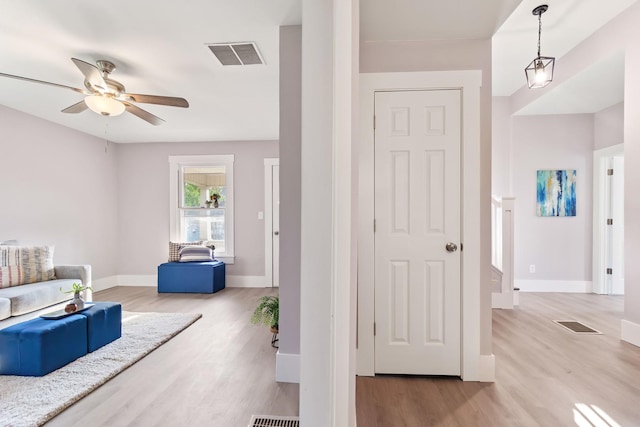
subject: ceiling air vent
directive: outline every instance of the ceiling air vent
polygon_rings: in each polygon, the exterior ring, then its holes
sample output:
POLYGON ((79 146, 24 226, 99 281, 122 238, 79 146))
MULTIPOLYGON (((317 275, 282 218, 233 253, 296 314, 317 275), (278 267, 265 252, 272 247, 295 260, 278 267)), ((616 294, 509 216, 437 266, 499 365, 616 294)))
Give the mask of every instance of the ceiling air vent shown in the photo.
POLYGON ((208 44, 209 48, 220 62, 223 66, 232 65, 246 65, 265 64, 254 42, 245 42, 243 43, 208 44))

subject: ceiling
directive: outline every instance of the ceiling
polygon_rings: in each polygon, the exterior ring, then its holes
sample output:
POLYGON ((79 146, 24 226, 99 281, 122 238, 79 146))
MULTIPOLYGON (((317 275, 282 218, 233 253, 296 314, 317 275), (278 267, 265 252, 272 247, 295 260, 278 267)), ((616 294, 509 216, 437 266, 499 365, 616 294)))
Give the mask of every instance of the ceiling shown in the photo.
POLYGON ((484 39, 492 36, 521 0, 449 0, 445 1, 405 0, 360 0, 360 35, 361 41, 386 41, 401 40, 408 41, 419 40, 484 39))
POLYGON ((84 78, 70 58, 74 57, 92 63, 100 59, 112 61, 117 67, 110 77, 124 84, 128 92, 186 98, 191 106, 187 109, 147 104, 137 105, 167 121, 160 126, 154 126, 130 114, 113 117, 103 117, 88 110, 78 114, 62 114, 61 110, 83 99, 83 95, 70 90, 0 77, 0 102, 4 105, 80 131, 117 142, 150 142, 278 139, 279 26, 301 24, 301 0, 191 0, 187 2, 158 2, 147 0, 98 2, 75 0, 40 1, 36 0, 0 0, 0 72, 82 88, 84 78), (222 66, 206 45, 226 42, 255 42, 266 65, 222 66))
MULTIPOLYGON (((494 96, 509 96, 526 85, 524 70, 525 66, 530 63, 537 53, 538 19, 531 12, 539 4, 549 4, 549 10, 542 15, 541 55, 556 57, 556 67, 561 65, 561 58, 589 36, 634 3, 637 0, 608 0, 605 7, 604 2, 597 0, 523 0, 520 4, 499 29, 492 39, 493 56, 492 61, 492 88, 494 96)), ((543 90, 546 94, 522 110, 517 114, 547 114, 592 113, 622 101, 624 88, 624 58, 622 53, 617 53, 590 67, 561 85, 554 81, 543 90)))
MULTIPOLYGON (((188 2, 163 2, 161 7, 149 0, 97 2, 58 0, 54 2, 0 0, 0 72, 82 88, 84 78, 72 61, 72 57, 92 63, 100 59, 112 61, 117 67, 110 77, 124 84, 128 92, 187 98, 190 104, 188 109, 146 104, 137 104, 167 122, 157 127, 127 113, 117 117, 102 117, 88 110, 78 114, 62 114, 61 110, 83 99, 81 94, 65 89, 0 77, 0 104, 90 134, 117 142, 161 142, 239 140, 272 140, 278 138, 278 39, 279 26, 301 24, 301 0, 192 0, 188 2), (206 45, 226 42, 255 42, 266 63, 262 65, 222 67, 206 45)), ((541 0, 451 0, 444 2, 417 0, 361 0, 361 40, 428 40, 493 38, 493 95, 509 96, 524 85, 524 66, 536 55, 537 19, 530 12, 541 0)), ((549 12, 543 15, 542 53, 559 58, 636 0, 608 0, 606 8, 594 0, 549 0, 549 12)), ((603 78, 603 74, 620 75, 621 60, 612 57, 606 65, 590 70, 591 78, 603 78)), ((567 94, 550 85, 548 93, 555 93, 556 99, 531 106, 530 114, 541 114, 567 94)), ((578 90, 588 83, 589 69, 587 75, 574 81, 565 91, 578 90)))

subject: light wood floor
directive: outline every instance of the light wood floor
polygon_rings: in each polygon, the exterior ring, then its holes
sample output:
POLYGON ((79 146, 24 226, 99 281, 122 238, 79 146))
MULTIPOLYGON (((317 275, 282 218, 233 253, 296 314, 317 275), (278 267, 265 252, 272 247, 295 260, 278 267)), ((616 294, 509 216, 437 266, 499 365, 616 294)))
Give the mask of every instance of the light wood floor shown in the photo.
POLYGON ((513 310, 493 310, 493 351, 496 357, 496 382, 492 384, 464 382, 457 379, 391 376, 357 377, 357 420, 360 427, 491 426, 640 426, 640 349, 620 340, 620 322, 623 312, 623 298, 588 294, 521 294, 521 305, 513 310), (604 335, 576 335, 555 324, 551 320, 578 320, 600 331, 604 335))
MULTIPOLYGON (((576 294, 521 294, 521 305, 513 310, 493 310, 494 353, 497 361, 497 382, 492 384, 464 382, 457 379, 395 376, 359 377, 357 381, 357 414, 359 427, 488 426, 616 426, 613 422, 601 423, 608 416, 620 426, 640 426, 640 349, 619 340, 623 298, 576 294), (554 324, 551 320, 578 320, 604 333, 596 336, 575 335, 554 324), (593 419, 591 424, 577 424, 575 418, 593 419)), ((93 294, 95 300, 121 301, 126 311, 203 312, 203 318, 149 355, 50 421, 46 426, 179 426, 246 427, 251 414, 294 415, 298 413, 298 385, 276 383, 274 378, 275 350, 270 347, 270 334, 266 329, 249 324, 248 319, 258 297, 274 291, 259 289, 228 289, 213 295, 157 294, 154 287, 119 287, 93 294)))
POLYGON ((250 324, 249 319, 259 296, 277 293, 269 289, 250 289, 228 288, 215 294, 157 294, 155 287, 118 287, 94 293, 95 301, 120 301, 126 311, 195 312, 204 314, 201 319, 134 365, 118 375, 50 421, 46 426, 93 426, 177 426, 246 427, 252 414, 298 415, 298 385, 275 383, 275 349, 270 346, 271 335, 267 328, 250 324))

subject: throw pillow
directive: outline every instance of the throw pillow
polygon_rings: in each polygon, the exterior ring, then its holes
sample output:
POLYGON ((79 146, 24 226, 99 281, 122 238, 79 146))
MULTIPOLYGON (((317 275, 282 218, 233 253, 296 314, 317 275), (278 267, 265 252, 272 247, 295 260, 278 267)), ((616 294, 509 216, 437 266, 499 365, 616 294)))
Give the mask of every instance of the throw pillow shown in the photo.
POLYGON ((0 246, 0 254, 1 282, 0 287, 13 286, 56 279, 53 261, 54 246, 35 246, 31 247, 15 246, 0 246))
POLYGON ((208 247, 196 246, 183 246, 179 252, 179 262, 196 262, 213 261, 213 255, 212 251, 208 247))
POLYGON ((21 266, 24 272, 24 283, 26 284, 56 279, 53 261, 54 246, 35 246, 33 247, 20 247, 21 266))
POLYGON ((172 262, 179 261, 180 258, 179 253, 181 246, 201 246, 203 243, 203 241, 197 241, 193 242, 169 242, 169 255, 168 262, 172 262))
POLYGON ((0 246, 0 267, 13 266, 21 266, 21 256, 20 247, 16 246, 0 246))
POLYGON ((24 284, 24 279, 22 267, 18 266, 4 266, 0 268, 0 289, 19 285, 24 284))

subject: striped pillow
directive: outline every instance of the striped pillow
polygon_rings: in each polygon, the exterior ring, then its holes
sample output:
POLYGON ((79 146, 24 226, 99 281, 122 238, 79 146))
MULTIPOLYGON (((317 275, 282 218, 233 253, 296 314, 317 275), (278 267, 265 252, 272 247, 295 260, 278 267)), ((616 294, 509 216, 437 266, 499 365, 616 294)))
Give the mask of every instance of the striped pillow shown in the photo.
POLYGON ((53 258, 54 246, 36 246, 32 247, 12 246, 0 246, 0 287, 14 286, 50 280, 55 279, 55 274, 53 262, 53 258))
POLYGON ((210 248, 206 247, 196 246, 191 245, 182 247, 179 252, 179 262, 197 262, 213 261, 213 252, 210 248))
POLYGON ((179 242, 169 242, 169 255, 168 262, 172 262, 179 261, 180 259, 179 251, 182 246, 202 246, 203 242, 201 239, 201 241, 189 242, 185 242, 181 243, 179 242))
POLYGON ((0 289, 19 285, 24 284, 24 279, 22 267, 18 266, 4 266, 0 268, 0 289))

